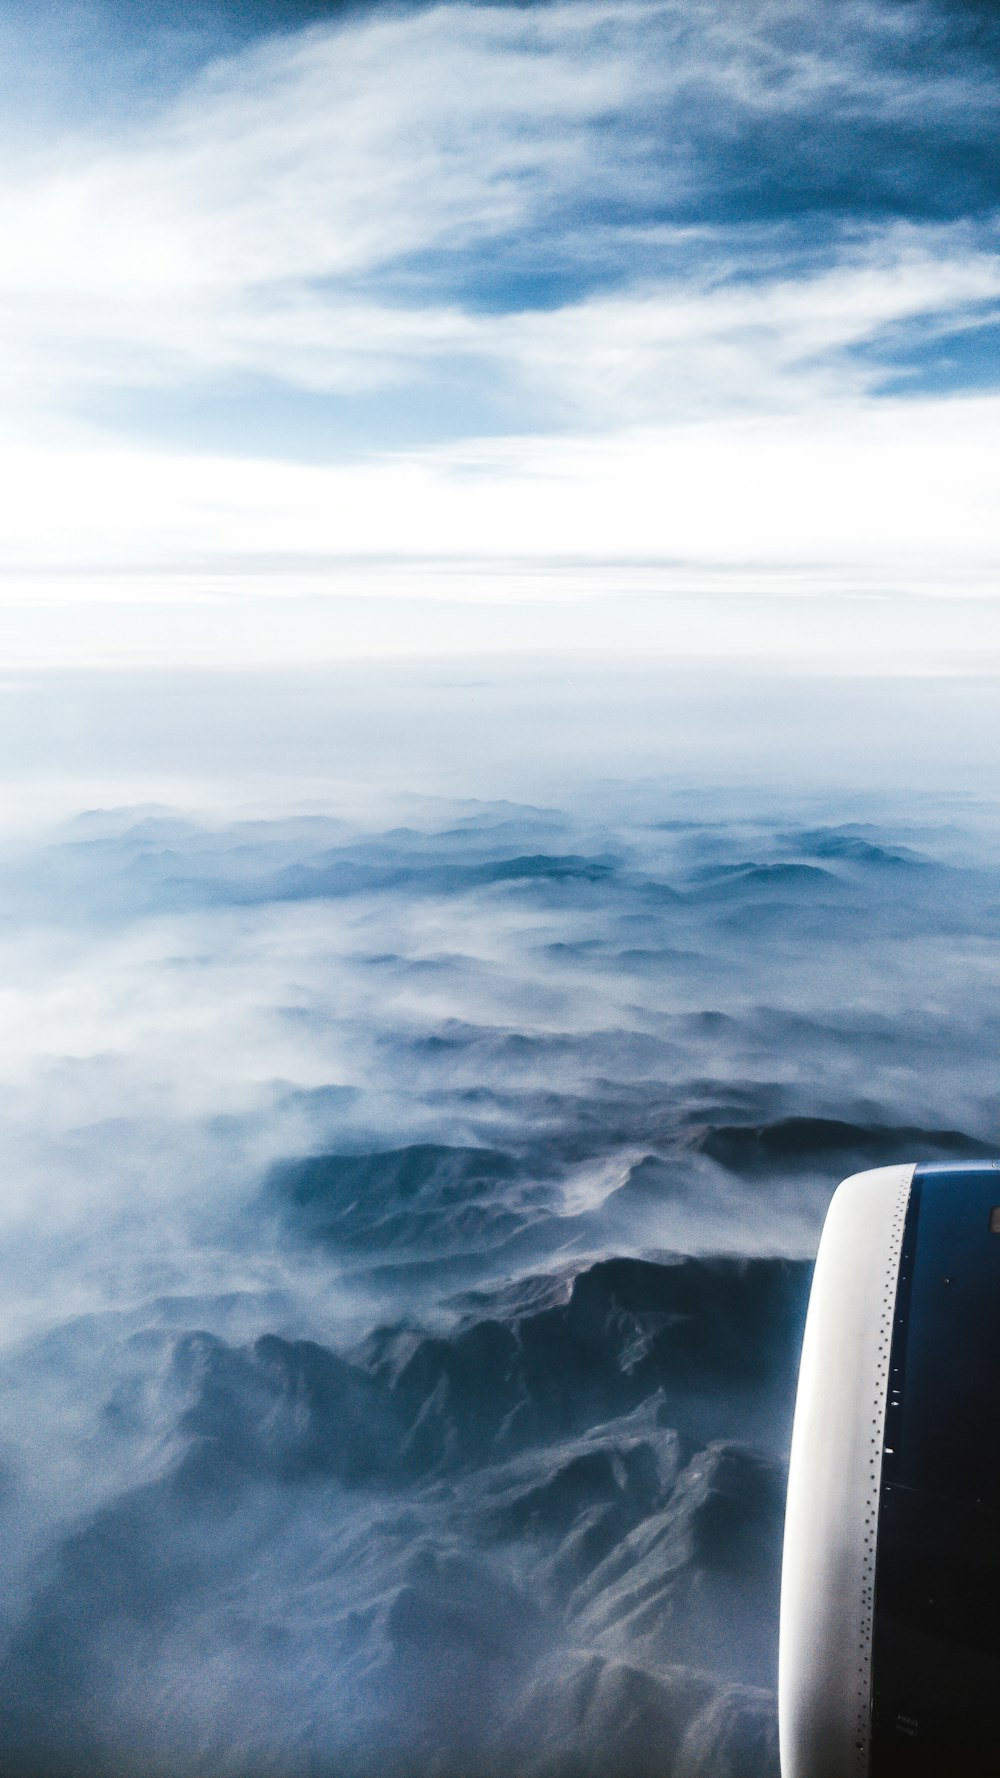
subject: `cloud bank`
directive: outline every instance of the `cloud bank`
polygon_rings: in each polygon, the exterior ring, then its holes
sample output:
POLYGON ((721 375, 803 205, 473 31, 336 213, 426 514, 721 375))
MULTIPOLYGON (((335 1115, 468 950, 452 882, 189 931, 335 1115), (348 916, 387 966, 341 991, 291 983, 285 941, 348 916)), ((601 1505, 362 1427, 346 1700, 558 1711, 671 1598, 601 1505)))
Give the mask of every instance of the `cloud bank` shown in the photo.
POLYGON ((177 808, 96 810, 4 844, 0 865, 4 960, 0 1070, 8 1175, 0 1226, 4 1263, 0 1751, 12 1770, 262 1773, 483 1771, 527 1778, 666 1772, 684 1778, 775 1774, 774 1668, 783 1468, 810 1253, 835 1179, 888 1158, 978 1156, 995 1149, 995 846, 988 809, 967 798, 826 796, 819 822, 809 793, 687 792, 649 780, 581 788, 557 805, 368 793, 353 805, 214 817, 177 808))

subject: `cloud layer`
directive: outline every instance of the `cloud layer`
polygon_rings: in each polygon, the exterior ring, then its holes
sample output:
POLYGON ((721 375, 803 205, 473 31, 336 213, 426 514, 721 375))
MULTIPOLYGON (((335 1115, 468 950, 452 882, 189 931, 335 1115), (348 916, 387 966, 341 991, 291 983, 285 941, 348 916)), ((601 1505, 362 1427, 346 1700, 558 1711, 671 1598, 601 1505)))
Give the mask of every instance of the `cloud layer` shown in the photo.
POLYGON ((846 1171, 892 1159, 983 1156, 996 1148, 995 845, 987 810, 949 798, 828 798, 818 824, 804 788, 774 797, 671 790, 649 780, 582 789, 558 806, 382 794, 385 802, 220 820, 165 808, 92 811, 2 848, 3 990, 0 1066, 7 1174, 0 1229, 4 1265, 0 1754, 9 1766, 102 1777, 117 1770, 283 1774, 383 1771, 415 1778, 478 1764, 500 1778, 776 1773, 773 1684, 784 1455, 811 1251, 832 1186, 846 1171))
POLYGON ((222 558, 514 556, 821 564, 848 584, 932 559, 940 591, 993 571, 996 553, 991 456, 997 294, 992 38, 966 15, 929 6, 839 4, 821 16, 788 0, 739 9, 648 0, 610 8, 587 0, 575 6, 372 9, 234 45, 133 104, 31 140, 27 120, 0 192, 6 249, 0 287, 9 415, 21 453, 7 462, 6 555, 29 568, 125 565, 189 571, 222 558))
MULTIPOLYGON (((611 9, 588 3, 531 10, 455 7, 370 16, 281 38, 214 64, 160 113, 99 139, 58 143, 23 167, 4 195, 5 304, 27 388, 169 388, 248 376, 344 395, 422 380, 448 406, 465 378, 508 386, 507 421, 541 424, 596 410, 605 422, 667 412, 809 396, 838 370, 838 353, 915 317, 952 328, 989 319, 997 292, 990 205, 968 183, 949 201, 934 178, 936 137, 953 158, 957 136, 980 146, 993 126, 991 85, 971 68, 906 68, 906 52, 928 34, 928 16, 840 6, 831 38, 793 5, 740 12, 638 2, 611 9), (900 176, 890 198, 866 188, 882 177, 880 156, 859 153, 858 131, 912 132, 918 120, 925 148, 912 147, 915 193, 900 176), (857 189, 829 205, 821 167, 851 165, 857 189), (796 166, 796 137, 825 143, 809 178, 796 166)), ((845 392, 878 377, 858 361, 845 392)))

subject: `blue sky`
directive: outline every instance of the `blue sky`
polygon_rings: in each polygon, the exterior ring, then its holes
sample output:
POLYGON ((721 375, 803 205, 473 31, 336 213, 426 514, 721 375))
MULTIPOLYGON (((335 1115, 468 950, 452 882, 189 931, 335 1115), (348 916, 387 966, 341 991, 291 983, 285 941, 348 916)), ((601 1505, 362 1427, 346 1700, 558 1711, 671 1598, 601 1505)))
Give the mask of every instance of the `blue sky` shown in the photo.
MULTIPOLYGON (((1000 301, 999 27, 990 8, 962 4, 690 0, 583 0, 542 6, 7 5, 1 24, 5 66, 0 312, 7 342, 0 464, 9 496, 0 526, 14 659, 33 612, 61 611, 60 659, 123 657, 265 655, 282 623, 275 601, 418 600, 427 649, 448 648, 452 622, 433 617, 427 597, 488 608, 476 647, 550 646, 538 604, 581 607, 581 637, 606 648, 614 610, 696 598, 703 628, 742 646, 718 590, 837 599, 935 597, 947 630, 946 599, 991 600, 997 546, 996 395, 1000 301), (149 639, 149 606, 170 612, 177 642, 149 639)), ((312 631, 300 603, 288 649, 351 650, 347 627, 312 631)), ((376 615, 357 648, 389 648, 376 615)), ((642 621, 623 626, 642 654, 642 621)))

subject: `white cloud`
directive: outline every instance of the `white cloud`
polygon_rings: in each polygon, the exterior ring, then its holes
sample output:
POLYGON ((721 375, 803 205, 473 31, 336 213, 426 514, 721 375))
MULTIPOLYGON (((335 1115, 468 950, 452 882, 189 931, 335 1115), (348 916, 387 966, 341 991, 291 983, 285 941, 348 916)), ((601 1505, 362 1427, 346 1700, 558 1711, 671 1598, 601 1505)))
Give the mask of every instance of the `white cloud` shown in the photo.
MULTIPOLYGON (((161 387, 261 374, 306 390, 353 391, 393 385, 462 354, 482 361, 484 376, 507 375, 530 417, 543 391, 560 417, 611 423, 753 400, 810 398, 846 372, 842 351, 902 317, 964 310, 997 294, 998 274, 984 249, 960 230, 884 231, 847 247, 845 263, 796 284, 779 274, 768 286, 715 288, 703 271, 681 273, 638 292, 567 304, 556 313, 484 318, 449 296, 447 265, 432 298, 386 286, 388 271, 414 254, 472 254, 504 239, 574 236, 577 255, 595 208, 627 218, 701 186, 691 118, 734 107, 798 114, 847 94, 853 110, 910 110, 914 81, 860 66, 857 51, 826 43, 818 26, 802 45, 799 7, 761 4, 749 10, 638 0, 617 6, 584 0, 535 12, 455 6, 302 32, 216 65, 160 115, 108 135, 54 142, 29 171, 15 160, 0 190, 0 327, 7 398, 22 413, 42 397, 57 409, 89 389, 161 387)), ((944 101, 918 82, 926 112, 944 101)), ((850 7, 862 35, 872 15, 850 7)), ((687 235, 674 231, 680 264, 687 235)))
POLYGON ((21 565, 0 588, 0 646, 7 665, 184 662, 260 664, 413 653, 544 652, 855 655, 859 599, 882 625, 871 645, 880 660, 938 665, 950 648, 972 665, 1000 654, 995 597, 1000 534, 996 440, 1000 399, 895 402, 560 439, 509 440, 338 467, 312 467, 138 452, 26 453, 0 458, 7 498, 0 521, 0 547, 7 562, 21 565), (954 638, 950 601, 960 595, 975 605, 974 629, 954 638), (884 629, 902 625, 895 657, 884 629))
POLYGON ((563 412, 586 419, 649 420, 736 411, 747 406, 773 410, 860 395, 883 374, 877 364, 849 357, 851 347, 877 340, 887 330, 913 320, 957 326, 1000 298, 1000 258, 968 249, 959 232, 897 229, 884 232, 843 264, 814 276, 699 287, 696 281, 639 294, 588 300, 554 313, 519 316, 493 326, 497 358, 515 362, 526 384, 544 382, 563 412))
MULTIPOLYGON (((399 595, 397 570, 353 574, 352 561, 469 562, 460 600, 523 608, 526 562, 542 604, 567 595, 556 561, 623 562, 666 561, 703 586, 713 573, 824 576, 842 588, 912 586, 980 591, 997 566, 995 399, 875 401, 876 348, 900 329, 976 326, 1000 304, 1000 268, 986 223, 834 229, 808 271, 783 269, 777 234, 772 275, 741 279, 732 229, 658 230, 673 269, 544 309, 492 314, 462 303, 457 257, 551 236, 579 258, 596 207, 593 241, 639 226, 646 207, 699 184, 690 117, 726 105, 807 119, 818 105, 899 118, 961 110, 954 80, 911 76, 859 49, 888 18, 850 5, 836 13, 858 27, 846 48, 798 5, 579 0, 536 10, 451 7, 357 19, 270 42, 207 70, 180 100, 130 126, 59 142, 0 179, 0 312, 7 393, 0 545, 12 576, 6 596, 7 658, 38 658, 36 621, 54 599, 93 612, 133 602, 144 614, 124 652, 189 656, 192 635, 212 654, 281 652, 279 615, 238 636, 242 606, 215 584, 227 561, 266 584, 255 609, 279 612, 283 590, 267 563, 329 563, 310 584, 314 615, 331 588, 358 601, 399 595), (73 418, 94 392, 164 389, 220 389, 239 376, 337 396, 421 380, 429 405, 451 377, 505 398, 510 437, 437 449, 389 450, 325 467, 136 445, 73 418), (396 275, 408 255, 439 255, 436 295, 396 275), (190 615, 187 640, 149 614, 172 601, 190 615)), ((69 658, 115 653, 97 618, 63 637, 69 658)), ((393 638, 351 618, 351 648, 383 652, 393 638)), ((285 654, 310 653, 308 608, 300 602, 285 654)), ((418 569, 403 597, 438 598, 418 569)))
POLYGON ((0 461, 5 496, 0 534, 7 564, 32 569, 80 564, 178 569, 227 557, 251 560, 407 556, 430 558, 681 560, 703 563, 867 565, 885 570, 911 563, 985 567, 995 559, 999 513, 995 444, 1000 398, 852 404, 799 415, 720 420, 574 437, 488 441, 329 467, 130 450, 4 452, 0 461))
MULTIPOLYGON (((123 140, 55 146, 36 171, 0 192, 0 226, 6 243, 0 288, 13 345, 28 346, 37 370, 51 351, 55 372, 99 380, 195 374, 252 362, 287 338, 308 350, 320 314, 345 359, 351 354, 352 304, 314 286, 369 273, 412 252, 481 242, 536 219, 546 204, 599 175, 580 129, 622 103, 641 81, 636 9, 587 5, 553 10, 539 24, 515 12, 441 9, 413 17, 377 19, 337 31, 311 31, 216 67, 174 110, 123 140), (100 355, 86 366, 86 345, 100 355)), ((395 322, 405 344, 408 322, 395 322)))

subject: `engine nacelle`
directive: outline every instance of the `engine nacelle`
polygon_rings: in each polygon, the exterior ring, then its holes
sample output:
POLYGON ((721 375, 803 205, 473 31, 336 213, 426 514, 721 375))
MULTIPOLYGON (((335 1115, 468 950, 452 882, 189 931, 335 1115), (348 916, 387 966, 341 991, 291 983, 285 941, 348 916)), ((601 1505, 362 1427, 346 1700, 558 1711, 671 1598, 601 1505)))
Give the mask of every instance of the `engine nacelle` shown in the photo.
POLYGON ((817 1258, 802 1353, 791 1450, 782 1576, 779 1691, 782 1778, 997 1778, 1000 1773, 1000 1162, 886 1167, 847 1178, 832 1199, 817 1258))

